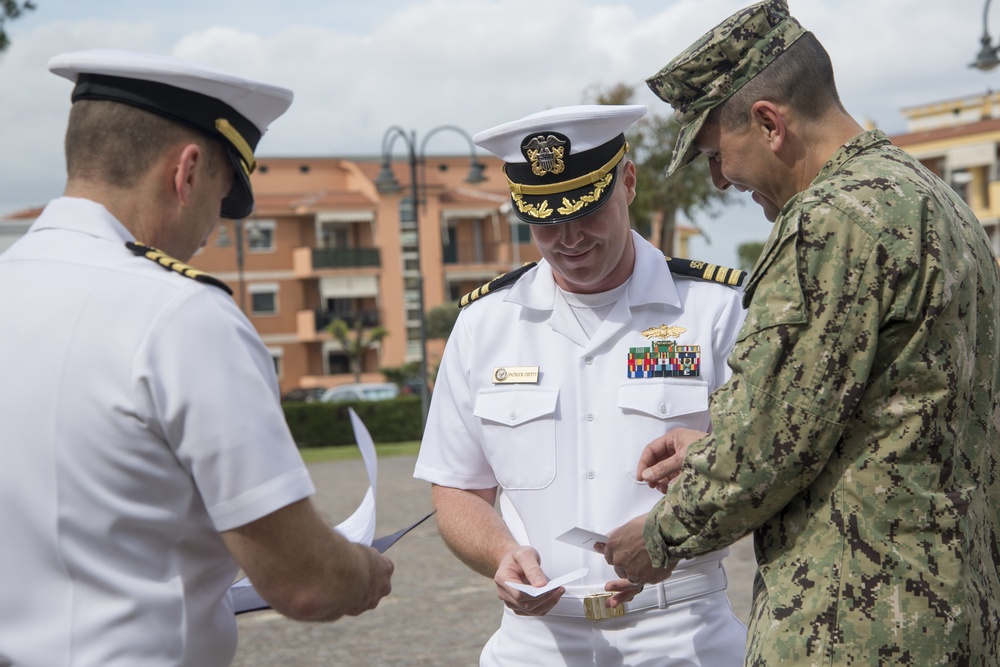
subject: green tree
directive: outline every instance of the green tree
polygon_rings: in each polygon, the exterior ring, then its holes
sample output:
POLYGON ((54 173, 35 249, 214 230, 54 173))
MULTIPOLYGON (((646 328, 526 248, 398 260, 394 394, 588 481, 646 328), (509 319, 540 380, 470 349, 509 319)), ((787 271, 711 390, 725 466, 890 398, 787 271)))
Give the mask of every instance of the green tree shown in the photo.
POLYGON ((397 367, 386 367, 378 369, 386 377, 387 381, 394 383, 402 389, 407 386, 419 386, 421 370, 421 363, 418 361, 412 361, 397 367))
MULTIPOLYGON (((636 198, 630 207, 632 226, 669 256, 675 253, 673 245, 678 214, 683 213, 694 225, 694 214, 700 210, 713 218, 721 213, 722 205, 730 201, 729 191, 718 190, 712 184, 708 164, 705 160, 698 160, 678 171, 668 180, 663 175, 670 162, 680 125, 669 115, 660 115, 650 108, 650 113, 635 123, 626 135, 630 148, 630 155, 637 168, 636 198)), ((595 88, 584 95, 599 104, 631 104, 635 94, 634 87, 620 83, 606 90, 595 88)), ((699 228, 700 233, 708 240, 708 236, 699 228)))
POLYGON ((453 302, 439 305, 429 311, 425 322, 427 339, 447 339, 451 332, 457 319, 460 310, 458 304, 453 302))
POLYGON ((747 242, 741 244, 737 247, 737 251, 739 260, 739 268, 743 270, 750 271, 754 266, 762 253, 765 243, 763 242, 747 242))
POLYGON ((35 6, 31 0, 27 0, 23 2, 19 2, 15 0, 0 0, 0 52, 4 51, 9 47, 10 43, 6 30, 6 22, 20 17, 23 11, 34 10, 35 6))
POLYGON ((338 318, 334 320, 326 327, 326 331, 330 333, 340 344, 347 358, 355 378, 355 383, 360 382, 361 368, 361 363, 367 350, 375 345, 388 335, 388 331, 384 327, 378 326, 369 329, 366 336, 360 317, 352 337, 350 327, 346 321, 338 318))

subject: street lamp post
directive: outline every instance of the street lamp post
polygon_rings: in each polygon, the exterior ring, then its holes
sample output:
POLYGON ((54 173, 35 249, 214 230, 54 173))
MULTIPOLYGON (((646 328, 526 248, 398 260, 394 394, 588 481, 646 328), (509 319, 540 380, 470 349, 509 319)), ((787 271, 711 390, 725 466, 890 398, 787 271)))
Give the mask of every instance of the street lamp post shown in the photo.
POLYGON ((988 26, 988 13, 991 0, 986 0, 983 12, 983 35, 981 38, 981 47, 975 61, 969 66, 984 71, 988 71, 994 69, 1000 62, 1000 56, 997 55, 1000 50, 1000 44, 996 48, 992 44, 992 39, 989 33, 988 26))
MULTIPOLYGON (((404 277, 409 273, 413 276, 418 311, 421 385, 421 408, 422 422, 426 423, 429 406, 426 324, 426 314, 424 304, 424 289, 420 247, 419 212, 421 183, 418 177, 418 166, 423 174, 427 141, 436 133, 446 130, 457 132, 469 142, 471 160, 470 171, 464 182, 472 184, 485 180, 483 175, 484 165, 478 161, 472 139, 466 131, 454 125, 443 125, 430 130, 418 147, 416 133, 412 131, 408 133, 398 126, 391 126, 383 136, 381 157, 382 161, 380 172, 375 180, 376 189, 383 194, 394 194, 402 191, 402 187, 396 179, 391 166, 393 145, 398 138, 406 145, 410 176, 410 197, 400 199, 400 223, 402 232, 412 232, 412 246, 414 253, 414 267, 408 271, 404 261, 404 277)), ((407 243, 404 233, 404 249, 407 243)))
MULTIPOLYGON (((246 293, 244 272, 246 243, 251 247, 261 239, 261 232, 255 218, 248 220, 242 219, 234 219, 234 225, 235 247, 237 268, 238 292, 238 301, 241 309, 246 315, 246 293)), ((229 245, 228 236, 224 234, 226 228, 221 226, 217 245, 224 247, 229 245)))
POLYGON ((245 297, 244 270, 244 227, 242 218, 234 220, 234 229, 238 282, 239 304, 242 311, 246 314, 245 297))

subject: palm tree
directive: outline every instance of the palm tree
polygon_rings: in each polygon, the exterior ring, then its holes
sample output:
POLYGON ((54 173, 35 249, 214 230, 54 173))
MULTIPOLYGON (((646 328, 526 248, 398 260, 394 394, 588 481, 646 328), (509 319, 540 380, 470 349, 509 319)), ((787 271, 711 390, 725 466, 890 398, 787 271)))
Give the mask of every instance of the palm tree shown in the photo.
POLYGON ((342 319, 335 319, 326 327, 326 331, 330 333, 340 344, 352 370, 356 383, 360 383, 361 365, 366 351, 377 344, 388 335, 388 331, 382 326, 375 326, 368 330, 366 336, 361 317, 358 317, 354 335, 350 336, 351 330, 347 322, 342 319))
MULTIPOLYGON (((673 247, 677 217, 682 214, 697 227, 693 217, 699 211, 715 218, 729 200, 730 191, 720 191, 713 186, 707 160, 698 160, 678 171, 668 181, 662 177, 670 161, 680 126, 670 115, 663 115, 659 107, 652 107, 648 115, 635 123, 625 134, 631 149, 631 156, 637 167, 636 197, 629 209, 633 227, 670 257, 678 250, 673 247)), ((605 90, 593 87, 584 94, 599 104, 630 104, 635 94, 634 87, 620 83, 605 90)), ((699 226, 699 232, 709 241, 707 236, 699 226)))

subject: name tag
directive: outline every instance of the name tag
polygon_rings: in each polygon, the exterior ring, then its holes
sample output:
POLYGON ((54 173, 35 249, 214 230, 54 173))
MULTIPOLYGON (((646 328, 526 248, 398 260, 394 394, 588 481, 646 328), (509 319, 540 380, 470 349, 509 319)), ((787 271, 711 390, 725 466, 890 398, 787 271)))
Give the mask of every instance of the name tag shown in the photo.
POLYGON ((519 383, 534 384, 538 384, 539 367, 535 366, 533 367, 498 367, 493 369, 493 384, 514 384, 519 383))

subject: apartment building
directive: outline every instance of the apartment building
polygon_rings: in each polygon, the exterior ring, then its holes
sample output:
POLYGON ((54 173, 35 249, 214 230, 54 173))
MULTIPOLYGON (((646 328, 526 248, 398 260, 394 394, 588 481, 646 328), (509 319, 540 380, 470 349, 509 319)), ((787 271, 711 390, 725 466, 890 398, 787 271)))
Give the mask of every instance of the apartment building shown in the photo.
MULTIPOLYGON (((261 158, 252 179, 256 198, 256 213, 244 221, 223 220, 191 263, 227 282, 273 356, 283 392, 299 387, 327 387, 354 381, 347 354, 325 328, 337 317, 364 335, 374 327, 383 327, 389 334, 366 352, 361 365, 361 381, 382 381, 381 369, 421 360, 421 315, 524 262, 539 259, 526 226, 510 217, 506 184, 497 159, 478 156, 482 169, 470 173, 470 156, 426 156, 417 174, 419 204, 414 219, 409 161, 396 160, 388 166, 398 185, 395 192, 380 192, 375 182, 386 178, 381 159, 297 158, 261 158)), ((428 340, 428 369, 436 369, 445 341, 428 340)))
POLYGON ((1000 93, 989 91, 983 94, 904 108, 901 113, 907 118, 908 132, 890 137, 893 143, 913 155, 962 195, 984 227, 992 243, 994 255, 1000 256, 1000 93))
MULTIPOLYGON (((283 393, 299 387, 328 387, 355 381, 346 353, 325 328, 336 317, 366 332, 379 325, 389 334, 366 352, 361 364, 361 381, 383 381, 381 370, 421 360, 421 315, 468 292, 497 275, 539 257, 527 226, 509 214, 509 195, 499 161, 490 155, 476 155, 482 170, 470 170, 470 154, 426 157, 417 173, 419 205, 414 216, 409 162, 397 155, 385 173, 381 158, 296 157, 262 157, 252 178, 256 199, 256 213, 244 221, 223 220, 191 263, 229 283, 235 299, 257 329, 273 357, 283 393), (390 175, 399 185, 393 189, 384 188, 390 175)), ((1000 255, 1000 93, 987 93, 902 109, 908 123, 907 132, 890 137, 894 143, 914 155, 962 194, 986 229, 996 255, 1000 255)), ((24 233, 42 209, 34 208, 0 217, 0 253, 24 233)), ((426 342, 428 369, 433 376, 445 343, 441 339, 426 342)), ((680 256, 686 256, 687 240, 698 231, 679 225, 674 243, 680 256)))

